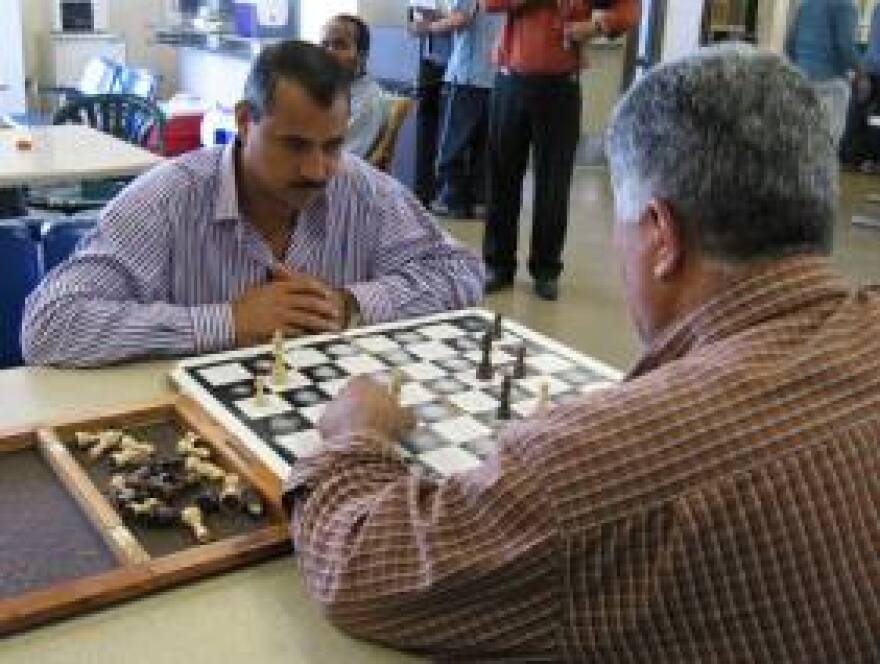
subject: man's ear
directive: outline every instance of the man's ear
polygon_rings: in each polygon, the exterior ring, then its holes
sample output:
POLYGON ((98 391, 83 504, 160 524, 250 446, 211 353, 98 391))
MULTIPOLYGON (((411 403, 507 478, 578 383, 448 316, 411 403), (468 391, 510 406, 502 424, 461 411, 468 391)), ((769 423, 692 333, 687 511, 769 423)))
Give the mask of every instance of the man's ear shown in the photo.
POLYGON ((240 101, 235 105, 234 112, 235 120, 239 139, 242 144, 246 143, 248 137, 250 126, 253 122, 253 111, 249 103, 245 101, 240 101))
POLYGON ((643 222, 648 224, 649 239, 651 244, 653 260, 653 276, 660 281, 665 281, 676 275, 683 266, 686 253, 686 245, 681 226, 672 207, 667 201, 655 198, 649 202, 644 212, 643 222))

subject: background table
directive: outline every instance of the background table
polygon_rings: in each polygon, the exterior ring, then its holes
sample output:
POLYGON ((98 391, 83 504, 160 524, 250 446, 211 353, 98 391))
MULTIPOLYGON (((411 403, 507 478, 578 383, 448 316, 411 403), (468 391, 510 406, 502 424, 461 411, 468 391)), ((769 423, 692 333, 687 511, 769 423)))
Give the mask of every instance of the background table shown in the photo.
MULTIPOLYGON (((193 664, 242 661, 253 664, 414 662, 418 659, 349 638, 330 625, 307 597, 292 556, 284 557, 8 637, 0 642, 0 663, 37 662, 41 664, 116 662, 154 664, 158 662, 183 662, 193 664)), ((67 371, 37 368, 25 368, 0 371, 0 429, 24 428, 42 422, 85 416, 90 412, 133 405, 172 394, 167 378, 171 363, 155 362, 93 370, 67 371)))
POLYGON ((0 130, 0 187, 15 187, 29 185, 49 184, 132 176, 142 173, 162 161, 162 157, 87 126, 70 124, 35 127, 28 129, 12 128, 0 130), (30 135, 33 144, 31 150, 17 150, 14 141, 23 135, 30 135))

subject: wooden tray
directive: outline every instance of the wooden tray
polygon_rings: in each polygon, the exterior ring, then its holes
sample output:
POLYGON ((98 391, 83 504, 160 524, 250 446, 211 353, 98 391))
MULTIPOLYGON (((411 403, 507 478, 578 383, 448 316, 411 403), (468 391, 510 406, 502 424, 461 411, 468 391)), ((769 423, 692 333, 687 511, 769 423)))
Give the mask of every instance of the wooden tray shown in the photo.
POLYGON ((290 551, 286 520, 280 505, 280 480, 244 448, 233 441, 189 399, 181 397, 128 410, 60 423, 49 427, 0 435, 0 636, 263 559, 290 551), (192 429, 213 452, 213 463, 237 474, 262 496, 266 512, 258 519, 226 513, 206 516, 205 520, 216 540, 201 546, 181 528, 155 529, 125 523, 100 489, 107 471, 84 460, 84 454, 71 445, 75 431, 95 431, 112 428, 133 432, 149 430, 169 438, 192 429))

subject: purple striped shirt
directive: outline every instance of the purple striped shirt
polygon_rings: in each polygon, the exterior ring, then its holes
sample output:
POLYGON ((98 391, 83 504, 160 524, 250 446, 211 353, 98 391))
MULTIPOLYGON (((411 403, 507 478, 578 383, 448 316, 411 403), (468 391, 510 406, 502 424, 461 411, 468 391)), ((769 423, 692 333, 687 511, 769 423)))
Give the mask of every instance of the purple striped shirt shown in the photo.
MULTIPOLYGON (((234 151, 231 147, 203 149, 158 166, 133 183, 105 208, 96 227, 68 261, 51 272, 26 302, 22 331, 22 349, 27 363, 78 366, 92 366, 136 358, 200 353, 231 348, 235 343, 231 301, 252 285, 266 282, 274 260, 268 244, 240 212, 235 185, 234 151)), ((473 305, 482 297, 484 274, 481 260, 452 239, 401 184, 347 153, 325 191, 308 203, 292 230, 285 262, 289 267, 322 279, 334 287, 346 287, 358 301, 363 322, 375 323, 473 305)))

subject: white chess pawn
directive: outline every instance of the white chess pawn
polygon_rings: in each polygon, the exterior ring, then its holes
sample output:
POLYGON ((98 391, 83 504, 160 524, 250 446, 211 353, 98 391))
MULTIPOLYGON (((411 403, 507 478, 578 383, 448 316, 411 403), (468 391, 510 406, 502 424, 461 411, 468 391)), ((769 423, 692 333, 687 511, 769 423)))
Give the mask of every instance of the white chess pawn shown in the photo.
POLYGON ((207 543, 210 539, 210 534, 203 522, 202 513, 198 506, 192 505, 181 510, 180 515, 180 520, 191 529, 196 539, 200 543, 207 543))

